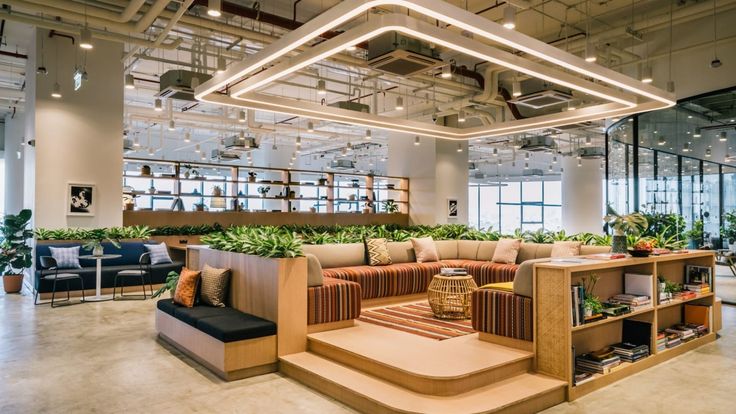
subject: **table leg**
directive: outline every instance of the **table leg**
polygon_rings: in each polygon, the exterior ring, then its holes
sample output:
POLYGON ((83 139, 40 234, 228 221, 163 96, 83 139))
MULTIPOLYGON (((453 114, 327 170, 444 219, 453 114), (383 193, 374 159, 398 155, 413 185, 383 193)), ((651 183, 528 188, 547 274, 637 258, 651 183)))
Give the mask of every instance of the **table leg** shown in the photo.
POLYGON ((95 292, 95 296, 86 298, 88 299, 85 300, 95 302, 111 300, 113 295, 101 295, 101 283, 102 263, 102 259, 96 259, 96 279, 95 292))

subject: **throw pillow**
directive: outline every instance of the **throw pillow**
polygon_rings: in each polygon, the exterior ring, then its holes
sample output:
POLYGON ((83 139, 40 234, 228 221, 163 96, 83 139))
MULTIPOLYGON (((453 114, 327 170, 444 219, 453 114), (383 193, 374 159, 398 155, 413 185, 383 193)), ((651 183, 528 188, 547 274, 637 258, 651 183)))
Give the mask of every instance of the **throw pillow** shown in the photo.
POLYGON ((189 308, 193 307, 195 302, 197 288, 200 278, 201 272, 192 270, 186 268, 182 268, 176 287, 173 302, 189 308))
POLYGON ((201 273, 201 279, 200 300, 205 304, 216 307, 225 307, 225 301, 228 291, 228 287, 230 279, 230 269, 218 269, 205 264, 205 265, 201 273))
POLYGON ((555 258, 560 257, 565 257, 580 256, 580 248, 582 243, 578 241, 554 241, 551 253, 551 257, 555 258))
POLYGON ((366 249, 368 256, 368 261, 370 266, 380 266, 393 264, 388 250, 388 243, 386 238, 378 238, 376 239, 366 239, 365 242, 366 249))
POLYGON ((146 244, 144 245, 150 254, 151 264, 154 265, 166 263, 173 263, 169 255, 167 245, 163 242, 159 244, 146 244))
POLYGON ((521 245, 521 239, 502 239, 498 241, 498 242, 492 258, 492 262, 501 263, 512 264, 516 263, 516 261, 521 245))
POLYGON ((308 287, 323 286, 323 274, 321 264, 319 260, 315 255, 307 253, 305 256, 307 258, 308 272, 308 287))
POLYGON ((432 237, 427 237, 423 238, 410 238, 415 254, 417 263, 434 262, 439 261, 439 255, 436 246, 432 237))
POLYGON ((72 247, 65 248, 57 247, 49 247, 52 257, 56 260, 58 269, 77 269, 82 268, 79 261, 80 250, 80 246, 76 246, 72 247))

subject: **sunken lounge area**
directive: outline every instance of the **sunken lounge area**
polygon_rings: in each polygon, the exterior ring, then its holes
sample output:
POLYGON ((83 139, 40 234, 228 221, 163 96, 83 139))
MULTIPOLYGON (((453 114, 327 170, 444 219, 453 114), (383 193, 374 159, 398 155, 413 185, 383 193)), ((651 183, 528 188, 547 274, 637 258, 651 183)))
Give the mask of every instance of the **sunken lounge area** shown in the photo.
POLYGON ((0 13, 0 413, 404 413, 420 414, 538 413, 731 413, 736 382, 736 81, 736 0, 637 1, 527 0, 1 0, 0 13))

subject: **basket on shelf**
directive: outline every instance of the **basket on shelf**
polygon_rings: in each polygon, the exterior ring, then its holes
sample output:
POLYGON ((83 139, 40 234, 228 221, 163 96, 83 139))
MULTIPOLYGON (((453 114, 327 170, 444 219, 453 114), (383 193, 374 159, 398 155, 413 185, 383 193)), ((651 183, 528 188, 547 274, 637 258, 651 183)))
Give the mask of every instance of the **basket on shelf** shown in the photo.
POLYGON ((435 316, 442 319, 468 319, 471 315, 471 301, 472 293, 478 288, 472 276, 447 276, 435 275, 428 288, 428 300, 431 308, 435 316))

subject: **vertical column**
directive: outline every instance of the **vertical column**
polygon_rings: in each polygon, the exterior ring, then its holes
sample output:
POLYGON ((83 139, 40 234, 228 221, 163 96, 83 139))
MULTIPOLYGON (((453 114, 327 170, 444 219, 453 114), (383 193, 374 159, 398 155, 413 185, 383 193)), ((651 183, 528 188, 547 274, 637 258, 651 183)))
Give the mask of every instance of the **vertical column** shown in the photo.
POLYGON ((600 168, 600 160, 581 160, 583 165, 579 166, 575 157, 564 157, 562 161, 563 168, 562 179, 562 228, 569 234, 584 232, 602 233, 603 199, 603 172, 600 168))
POLYGON ((49 70, 48 75, 36 75, 28 90, 32 97, 26 104, 33 105, 33 111, 26 111, 27 130, 31 130, 35 143, 35 159, 32 164, 35 180, 33 184, 35 223, 36 227, 109 227, 122 225, 122 218, 123 112, 123 67, 120 59, 123 51, 122 44, 94 39, 94 48, 86 53, 66 37, 49 37, 48 31, 38 29, 31 61, 36 60, 39 53, 46 53, 45 61, 49 70), (69 215, 69 184, 94 185, 89 215, 69 215), (73 77, 75 67, 87 71, 88 79, 75 92, 73 77), (62 96, 58 98, 50 96, 57 81, 62 96), (42 50, 40 39, 44 36, 44 47, 42 50))
POLYGON ((428 138, 420 138, 420 145, 414 145, 414 137, 401 134, 390 134, 389 139, 389 155, 387 167, 387 175, 410 177, 409 211, 411 223, 428 225, 454 223, 459 224, 468 224, 468 196, 467 143, 460 142, 460 152, 458 152, 458 142, 428 138), (448 218, 448 203, 450 199, 457 200, 458 213, 456 218, 448 218))
POLYGON ((24 152, 25 146, 23 145, 25 134, 25 113, 20 111, 6 116, 5 121, 4 140, 5 138, 4 187, 4 212, 7 214, 16 214, 23 209, 24 203, 24 152))

